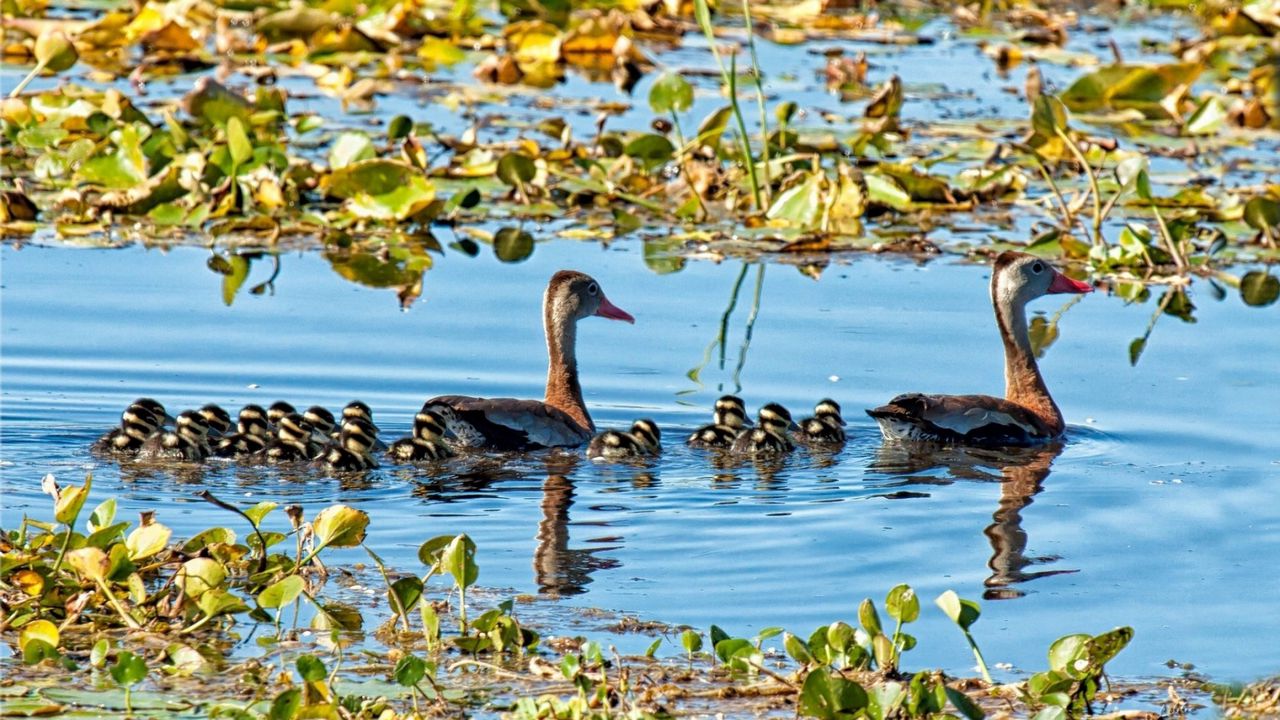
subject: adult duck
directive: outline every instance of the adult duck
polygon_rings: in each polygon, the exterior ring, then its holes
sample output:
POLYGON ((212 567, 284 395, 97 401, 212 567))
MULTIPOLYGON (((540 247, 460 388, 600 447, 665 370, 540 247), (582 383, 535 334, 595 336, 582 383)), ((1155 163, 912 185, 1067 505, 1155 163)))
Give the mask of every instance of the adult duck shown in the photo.
POLYGON ((596 280, 581 272, 561 270, 550 279, 543 300, 543 318, 549 357, 549 366, 544 400, 488 399, 452 395, 437 397, 427 401, 422 410, 436 413, 445 420, 448 440, 456 446, 500 450, 524 450, 551 447, 577 447, 588 441, 596 429, 584 403, 578 376, 575 347, 577 321, 592 316, 635 323, 633 317, 610 302, 596 280))
POLYGON ((1007 251, 997 257, 992 270, 990 290, 996 318, 1005 349, 1005 398, 982 395, 940 395, 906 394, 894 398, 885 405, 866 412, 879 423, 885 439, 949 443, 991 447, 1036 445, 1051 441, 1062 435, 1065 425, 1061 412, 1048 392, 1031 347, 1025 310, 1026 303, 1047 294, 1092 292, 1092 286, 1066 277, 1042 259, 1023 253, 1007 251))

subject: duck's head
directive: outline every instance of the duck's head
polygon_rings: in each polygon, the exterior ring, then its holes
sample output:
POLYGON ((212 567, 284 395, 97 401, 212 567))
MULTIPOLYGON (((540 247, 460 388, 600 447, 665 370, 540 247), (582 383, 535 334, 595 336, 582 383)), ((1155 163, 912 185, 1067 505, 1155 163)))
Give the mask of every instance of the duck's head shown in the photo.
POLYGON ((758 415, 759 424, 761 429, 781 435, 790 429, 798 429, 789 411, 778 403, 770 403, 760 408, 758 415))
POLYGON ((258 404, 248 404, 241 408, 237 417, 237 431, 242 434, 253 435, 264 438, 269 437, 268 412, 258 404))
POLYGON ((305 443, 311 438, 312 428, 301 415, 295 412, 283 416, 276 424, 277 437, 282 441, 293 443, 305 443))
POLYGON ((357 418, 350 418, 343 422, 340 438, 340 443, 343 448, 352 452, 363 454, 368 454, 374 444, 376 436, 376 430, 370 422, 357 418))
POLYGON ((128 435, 142 439, 159 429, 163 423, 163 415, 158 415, 146 406, 135 403, 125 409, 121 417, 121 426, 128 435))
POLYGON ((269 406, 267 416, 270 423, 274 424, 278 424, 285 416, 296 413, 296 409, 290 403, 283 401, 278 401, 269 406))
POLYGON ((818 403, 815 407, 815 416, 832 421, 842 426, 847 424, 843 419, 840 405, 835 401, 829 398, 825 398, 818 403))
POLYGON ((335 416, 328 410, 321 406, 315 405, 308 408, 303 414, 303 418, 317 430, 327 435, 334 428, 336 423, 335 416))
POLYGON ((544 300, 544 305, 550 317, 563 324, 594 316, 634 323, 634 318, 628 313, 614 305, 608 300, 598 282, 588 275, 577 271, 561 270, 554 275, 549 282, 544 300))
POLYGON ((724 395, 715 402, 713 414, 716 424, 738 429, 750 424, 746 414, 745 404, 740 397, 732 395, 724 395))
POLYGON ((655 422, 649 419, 639 419, 634 422, 630 429, 630 434, 634 437, 648 450, 653 451, 660 449, 660 443, 661 433, 659 428, 655 422))
POLYGON ((176 434, 194 442, 202 442, 206 439, 209 428, 207 421, 196 411, 184 411, 175 418, 175 430, 176 434))
POLYGON ((369 406, 363 402, 358 400, 354 400, 345 406, 342 411, 342 419, 344 423, 348 420, 355 419, 363 420, 373 426, 376 432, 378 428, 373 422, 372 412, 369 406))
POLYGON ((223 433, 230 429, 231 425, 231 418, 228 412, 218 405, 210 403, 204 406, 197 411, 205 420, 210 430, 219 433, 223 433))
POLYGON ((129 408, 140 408, 149 412, 157 418, 157 427, 174 422, 175 418, 169 414, 161 403, 149 397, 141 397, 132 402, 129 408))
POLYGON ((435 442, 441 439, 445 431, 445 422, 442 416, 434 411, 424 410, 415 415, 413 427, 413 434, 415 438, 429 442, 435 442))
POLYGON ((996 258, 992 272, 991 291, 993 302, 998 306, 1009 306, 1022 305, 1046 294, 1067 293, 1088 293, 1094 290, 1089 284, 1069 278, 1043 259, 1029 254, 1006 250, 996 258))

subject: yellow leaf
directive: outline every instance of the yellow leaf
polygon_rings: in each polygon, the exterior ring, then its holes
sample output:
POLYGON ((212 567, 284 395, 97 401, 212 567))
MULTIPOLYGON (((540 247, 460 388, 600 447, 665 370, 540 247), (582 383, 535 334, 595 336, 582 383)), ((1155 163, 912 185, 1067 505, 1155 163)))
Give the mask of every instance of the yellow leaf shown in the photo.
POLYGON ((29 569, 25 569, 19 571, 14 574, 14 582, 29 596, 37 596, 41 595, 44 587, 44 578, 38 573, 29 569))
POLYGON ((55 518, 58 522, 69 525, 75 521, 89 493, 92 483, 92 476, 87 474, 85 485, 81 487, 70 487, 58 493, 55 505, 55 518))
POLYGON ((226 579, 226 572, 221 564, 210 558, 193 558, 182 565, 175 577, 175 583, 188 597, 195 598, 208 591, 218 587, 226 579))
POLYGON ((152 524, 136 528, 127 536, 125 544, 128 551, 130 560, 137 561, 151 556, 163 550, 171 535, 171 529, 159 523, 152 524))
POLYGON ((19 640, 20 649, 25 652, 27 645, 34 640, 39 640, 43 641, 53 648, 57 648, 59 641, 59 632, 55 624, 47 620, 37 620, 26 625, 22 628, 19 640))
POLYGON ((355 547, 363 541, 369 520, 368 513, 343 505, 333 505, 320 512, 313 522, 313 530, 322 547, 355 547))
POLYGON ((105 581, 105 577, 110 565, 110 561, 107 555, 101 549, 94 547, 86 547, 67 553, 65 561, 83 577, 96 582, 105 581))
POLYGON ((562 39, 560 32, 555 26, 543 21, 526 21, 509 24, 506 28, 507 43, 511 54, 519 63, 554 63, 560 60, 562 39))
POLYGON ((162 13, 149 3, 123 28, 123 35, 129 43, 133 43, 146 34, 159 30, 166 24, 166 20, 162 13))

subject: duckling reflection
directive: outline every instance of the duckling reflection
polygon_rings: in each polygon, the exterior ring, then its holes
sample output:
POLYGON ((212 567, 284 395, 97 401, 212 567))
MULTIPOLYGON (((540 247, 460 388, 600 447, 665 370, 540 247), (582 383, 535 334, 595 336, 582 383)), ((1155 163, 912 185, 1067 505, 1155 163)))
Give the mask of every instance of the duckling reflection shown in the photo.
POLYGON ((1058 556, 1026 556, 1028 536, 1022 525, 1022 511, 1033 503, 1035 495, 1043 489, 1043 483, 1050 473, 1052 463, 1062 451, 1064 445, 1057 443, 1031 448, 984 449, 955 446, 906 446, 895 443, 887 443, 881 446, 871 467, 872 471, 896 475, 916 475, 905 479, 910 484, 949 484, 954 479, 998 480, 1001 484, 1001 496, 991 524, 983 530, 993 549, 988 565, 992 573, 985 581, 984 598, 990 600, 1022 597, 1026 592, 1010 586, 1044 577, 1079 572, 1073 569, 1049 570, 1026 572, 1028 567, 1060 560, 1058 556), (917 475, 939 468, 945 473, 944 477, 921 477, 917 475))

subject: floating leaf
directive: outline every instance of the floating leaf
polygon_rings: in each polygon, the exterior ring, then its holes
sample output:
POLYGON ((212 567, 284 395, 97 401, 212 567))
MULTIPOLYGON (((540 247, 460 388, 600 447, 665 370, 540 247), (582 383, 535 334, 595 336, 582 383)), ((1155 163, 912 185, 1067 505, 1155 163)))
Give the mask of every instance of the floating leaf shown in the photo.
POLYGON ((147 558, 163 550, 171 536, 172 532, 169 528, 159 523, 153 523, 139 527, 130 533, 126 539, 125 544, 128 551, 128 556, 131 561, 135 561, 147 558))
POLYGON ((370 517, 366 512, 343 505, 337 504, 322 510, 316 517, 313 523, 313 529, 316 537, 322 547, 354 547, 363 542, 370 517))
POLYGON ((44 647, 37 648, 42 651, 54 650, 58 647, 60 638, 57 626, 50 621, 41 619, 32 622, 22 627, 19 638, 19 648, 25 657, 28 653, 28 647, 35 643, 42 643, 44 647))
POLYGON ((1101 109, 1135 109, 1149 117, 1176 116, 1176 105, 1206 66, 1202 63, 1180 63, 1182 64, 1149 65, 1116 64, 1101 68, 1076 80, 1061 96, 1062 102, 1074 112, 1089 112, 1101 109))
POLYGON ((226 126, 228 146, 234 165, 238 167, 246 163, 253 156, 253 147, 247 136, 243 121, 237 117, 229 117, 226 126))
POLYGON ((79 487, 73 486, 60 491, 56 497, 55 508, 55 519, 60 523, 70 526, 76 521, 92 487, 92 476, 87 474, 85 484, 79 487))
POLYGON ((782 221, 788 226, 803 229, 809 229, 815 227, 819 220, 822 210, 822 190, 826 177, 820 172, 811 173, 802 181, 778 194, 766 213, 768 219, 782 221))
POLYGON ((1246 305, 1257 307, 1263 307, 1273 304, 1280 296, 1280 279, 1263 271, 1251 271, 1243 276, 1240 283, 1240 290, 1242 298, 1246 305))
POLYGON ((400 161, 381 159, 371 159, 357 162, 338 168, 321 180, 321 188, 330 196, 347 200, 349 209, 358 217, 389 220, 404 220, 427 208, 435 197, 434 187, 420 170, 400 161))
POLYGON ((290 604, 300 596, 305 586, 304 579, 297 575, 289 575, 264 589, 257 597, 258 604, 263 608, 272 609, 281 608, 290 604))
POLYGON ((683 112, 689 110, 692 106, 694 95, 692 86, 682 77, 676 73, 667 72, 658 77, 650 88, 649 99, 649 104, 654 113, 683 112))
POLYGON ((533 180, 537 172, 537 168, 533 160, 524 154, 512 152, 505 155, 498 161, 496 173, 500 180, 513 187, 519 187, 533 180))
POLYGON ((976 602, 960 598, 952 589, 941 594, 935 601, 938 607, 955 623, 966 631, 980 617, 980 608, 976 602))
POLYGON ((397 662, 393 672, 393 676, 396 682, 405 687, 413 687, 422 681, 426 673, 426 663, 419 658, 410 654, 403 657, 397 662))
POLYGON ((204 593, 220 586, 226 578, 226 571, 220 563, 210 558, 198 557, 187 561, 181 566, 175 576, 175 584, 189 597, 198 598, 204 593))
POLYGON ((338 135, 329 152, 328 160, 331 169, 336 170, 360 161, 376 158, 376 151, 372 140, 366 133, 355 131, 347 131, 338 135))

